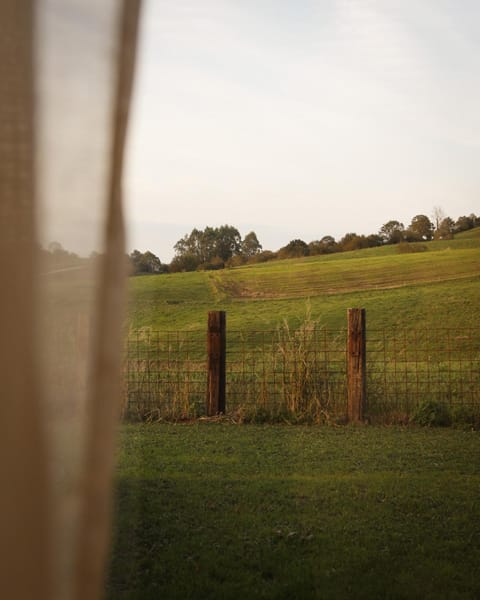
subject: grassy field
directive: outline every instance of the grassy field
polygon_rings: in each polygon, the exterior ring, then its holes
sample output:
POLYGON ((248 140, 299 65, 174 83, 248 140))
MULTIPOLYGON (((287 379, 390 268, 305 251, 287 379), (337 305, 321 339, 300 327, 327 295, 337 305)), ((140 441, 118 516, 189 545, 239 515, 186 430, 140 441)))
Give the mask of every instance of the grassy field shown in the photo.
POLYGON ((197 423, 189 425, 144 425, 123 427, 117 479, 115 535, 108 587, 109 599, 198 599, 261 598, 282 599, 472 599, 480 597, 478 566, 480 559, 480 434, 451 429, 254 426, 239 426, 223 423, 197 423))
MULTIPOLYGON (((476 571, 480 558, 480 433, 453 428, 443 429, 258 425, 240 426, 222 422, 195 421, 189 424, 124 425, 117 478, 115 537, 108 587, 109 599, 203 598, 342 599, 479 598, 480 584, 476 571)), ((462 338, 461 330, 479 324, 480 234, 479 228, 458 236, 455 240, 428 243, 424 252, 400 254, 396 246, 206 272, 130 278, 129 329, 199 331, 202 350, 208 310, 226 310, 229 336, 233 330, 266 330, 290 327, 292 332, 308 318, 335 331, 345 327, 346 308, 356 306, 367 308, 367 330, 402 328, 430 331, 452 326, 462 338)), ((464 385, 474 385, 473 358, 460 357, 459 367, 435 354, 438 370, 455 368, 460 397, 464 385)), ((192 386, 189 363, 180 368, 172 361, 175 401, 180 402, 177 383, 185 389, 185 404, 191 406, 192 386)), ((158 376, 158 358, 148 354, 141 364, 143 383, 158 376)), ((426 335, 428 356, 415 377, 432 382, 430 355, 434 337, 426 335)), ((400 358, 401 371, 419 363, 418 347, 409 347, 400 358)), ((381 378, 369 392, 370 402, 384 402, 387 390, 381 378)), ((397 405, 402 412, 412 399, 406 385, 400 383, 405 399, 397 405)), ((199 372, 199 402, 204 403, 204 373, 199 372)), ((290 353, 306 352, 304 337, 290 353)), ((397 379, 397 363, 388 366, 397 379)))
POLYGON ((480 275, 480 228, 458 235, 456 239, 425 243, 426 252, 399 254, 397 245, 322 256, 278 261, 218 271, 137 277, 130 279, 130 298, 129 325, 131 329, 147 328, 173 330, 204 329, 208 310, 226 310, 229 329, 273 329, 285 319, 295 328, 305 317, 307 301, 312 318, 327 327, 337 329, 345 326, 345 312, 348 307, 359 306, 367 309, 369 326, 373 328, 416 327, 436 328, 441 327, 463 328, 480 322, 480 305, 478 298, 480 275))
POLYGON ((422 244, 424 251, 400 253, 397 245, 329 255, 279 261, 224 270, 131 278, 130 333, 126 411, 130 418, 182 419, 204 414, 205 395, 205 331, 208 310, 227 310, 227 410, 243 419, 290 420, 315 423, 346 417, 345 332, 347 307, 365 307, 367 315, 368 418, 385 423, 406 423, 420 404, 430 401, 445 403, 458 416, 465 405, 470 420, 480 423, 478 384, 479 335, 474 330, 480 322, 480 227, 448 240, 422 244), (155 335, 156 330, 180 332, 171 337, 155 335), (328 341, 322 346, 322 333, 328 329, 328 341), (262 337, 252 331, 271 331, 262 337))

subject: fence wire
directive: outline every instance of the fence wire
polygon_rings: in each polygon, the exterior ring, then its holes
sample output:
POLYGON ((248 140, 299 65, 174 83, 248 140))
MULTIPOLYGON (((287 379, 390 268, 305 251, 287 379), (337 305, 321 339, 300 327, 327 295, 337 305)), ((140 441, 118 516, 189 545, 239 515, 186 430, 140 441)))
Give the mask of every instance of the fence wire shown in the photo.
POLYGON ((124 373, 125 401, 125 417, 130 418, 157 418, 172 419, 196 417, 204 413, 204 405, 207 392, 205 338, 204 332, 194 331, 160 331, 143 330, 130 333, 127 340, 124 373))
POLYGON ((317 420, 326 418, 331 414, 345 413, 346 407, 346 396, 345 333, 321 329, 303 328, 293 332, 286 329, 271 331, 234 331, 228 333, 227 354, 227 383, 226 392, 229 405, 234 412, 252 415, 257 419, 264 417, 269 418, 302 419, 309 416, 317 420))
POLYGON ((396 330, 367 330, 367 388, 368 410, 370 414, 380 416, 388 412, 410 415, 420 403, 429 401, 443 403, 453 408, 461 406, 479 409, 480 397, 480 329, 446 329, 396 330))
MULTIPOLYGON (((324 329, 307 324, 296 330, 285 328, 267 331, 227 331, 226 380, 226 413, 248 420, 326 421, 330 419, 341 420, 345 418, 347 390, 346 361, 346 331, 324 329)), ((367 415, 374 419, 388 421, 408 420, 419 404, 426 401, 443 402, 451 408, 465 407, 480 414, 480 328, 462 329, 408 330, 368 329, 366 340, 367 362, 367 415)), ((125 368, 125 414, 127 418, 188 419, 204 415, 207 395, 206 331, 162 331, 142 330, 129 333, 126 345, 125 368)))

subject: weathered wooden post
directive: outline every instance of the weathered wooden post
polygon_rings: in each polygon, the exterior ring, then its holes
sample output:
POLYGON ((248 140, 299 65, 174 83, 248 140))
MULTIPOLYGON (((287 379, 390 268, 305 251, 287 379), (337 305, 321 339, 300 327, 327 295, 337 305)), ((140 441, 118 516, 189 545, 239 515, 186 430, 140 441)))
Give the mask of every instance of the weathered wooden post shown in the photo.
POLYGON ((349 421, 356 422, 361 422, 364 417, 364 413, 366 405, 366 326, 365 309, 351 308, 348 311, 348 318, 347 359, 347 373, 348 403, 347 412, 349 421))
POLYGON ((225 311, 213 311, 208 313, 208 324, 207 343, 208 365, 207 398, 207 416, 214 416, 225 412, 226 365, 226 315, 225 311))

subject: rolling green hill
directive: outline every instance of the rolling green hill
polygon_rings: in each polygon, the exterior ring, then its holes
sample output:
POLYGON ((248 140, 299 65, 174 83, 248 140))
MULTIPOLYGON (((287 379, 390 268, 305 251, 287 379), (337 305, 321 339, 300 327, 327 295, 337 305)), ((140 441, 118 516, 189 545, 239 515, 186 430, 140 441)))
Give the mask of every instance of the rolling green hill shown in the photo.
POLYGON ((131 329, 147 328, 172 330, 204 329, 208 310, 226 310, 229 329, 272 329, 285 320, 295 327, 304 319, 308 308, 312 319, 331 328, 344 327, 346 309, 353 306, 366 308, 369 327, 452 327, 457 328, 478 326, 480 322, 480 227, 458 235, 452 240, 423 243, 426 251, 400 253, 397 245, 337 254, 271 262, 216 271, 135 277, 130 280, 129 325, 131 329))

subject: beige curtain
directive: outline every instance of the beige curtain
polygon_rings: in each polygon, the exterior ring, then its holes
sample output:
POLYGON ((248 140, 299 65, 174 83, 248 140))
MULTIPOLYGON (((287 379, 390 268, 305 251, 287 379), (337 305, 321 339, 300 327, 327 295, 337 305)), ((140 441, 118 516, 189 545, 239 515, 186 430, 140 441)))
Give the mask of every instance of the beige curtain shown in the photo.
POLYGON ((125 269, 121 180, 133 75, 140 0, 0 0, 0 266, 1 282, 0 307, 0 597, 12 599, 95 599, 102 595, 104 573, 109 547, 111 488, 116 424, 120 403, 120 377, 125 269))

